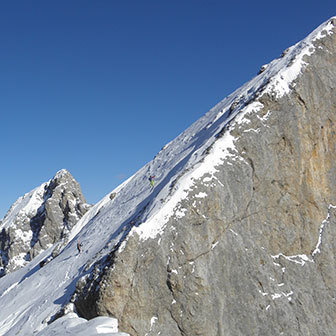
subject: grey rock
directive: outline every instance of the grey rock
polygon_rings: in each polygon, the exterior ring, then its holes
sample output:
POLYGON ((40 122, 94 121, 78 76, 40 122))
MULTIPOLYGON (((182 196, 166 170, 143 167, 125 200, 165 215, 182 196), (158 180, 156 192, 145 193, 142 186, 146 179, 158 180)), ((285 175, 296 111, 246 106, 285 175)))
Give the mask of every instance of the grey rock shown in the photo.
MULTIPOLYGON (((45 250, 54 244, 58 242, 51 256, 55 257, 65 242, 71 230, 78 221, 86 212, 90 207, 86 202, 81 192, 80 186, 67 170, 61 170, 56 174, 54 178, 22 197, 14 204, 3 219, 0 228, 0 242, 1 250, 0 267, 1 271, 0 276, 16 270, 24 265, 45 250)), ((45 264, 46 260, 40 264, 45 264)))
POLYGON ((112 194, 111 192, 109 196, 110 200, 112 200, 116 197, 116 193, 114 192, 112 192, 112 194))
POLYGON ((75 302, 78 313, 87 318, 102 315, 118 318, 120 329, 132 335, 191 335, 259 336, 280 335, 317 335, 334 336, 336 328, 336 144, 336 28, 332 34, 314 42, 316 51, 304 60, 307 64, 293 85, 290 93, 279 98, 269 93, 260 92, 253 100, 264 105, 258 112, 247 114, 248 123, 233 122, 219 135, 218 139, 228 132, 235 137, 236 156, 226 157, 218 167, 214 177, 204 175, 194 183, 194 187, 178 206, 185 210, 184 216, 172 216, 159 236, 142 241, 132 229, 122 247, 117 246, 94 274, 79 283, 75 302), (196 197, 201 193, 208 196, 202 198, 196 197))

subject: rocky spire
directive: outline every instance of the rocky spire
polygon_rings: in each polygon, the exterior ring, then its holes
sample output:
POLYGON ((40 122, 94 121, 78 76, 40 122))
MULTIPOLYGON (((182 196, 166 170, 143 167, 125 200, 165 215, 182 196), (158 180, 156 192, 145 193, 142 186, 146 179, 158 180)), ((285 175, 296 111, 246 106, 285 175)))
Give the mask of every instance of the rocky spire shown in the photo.
POLYGON ((54 244, 61 241, 66 241, 68 234, 81 217, 85 214, 89 207, 83 196, 79 185, 67 170, 63 169, 56 173, 52 179, 21 197, 13 204, 0 224, 0 244, 1 248, 0 269, 0 276, 13 271, 23 266, 40 253, 54 244))

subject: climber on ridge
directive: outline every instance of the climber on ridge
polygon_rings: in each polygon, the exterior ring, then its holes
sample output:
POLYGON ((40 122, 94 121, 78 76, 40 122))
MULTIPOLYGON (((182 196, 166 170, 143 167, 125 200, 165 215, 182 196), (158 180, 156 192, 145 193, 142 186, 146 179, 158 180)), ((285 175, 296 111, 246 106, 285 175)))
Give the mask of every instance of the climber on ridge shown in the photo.
POLYGON ((156 177, 151 175, 149 178, 151 190, 152 189, 154 188, 154 178, 156 177))
POLYGON ((82 242, 81 244, 78 238, 77 242, 77 246, 78 254, 82 253, 81 252, 82 242))

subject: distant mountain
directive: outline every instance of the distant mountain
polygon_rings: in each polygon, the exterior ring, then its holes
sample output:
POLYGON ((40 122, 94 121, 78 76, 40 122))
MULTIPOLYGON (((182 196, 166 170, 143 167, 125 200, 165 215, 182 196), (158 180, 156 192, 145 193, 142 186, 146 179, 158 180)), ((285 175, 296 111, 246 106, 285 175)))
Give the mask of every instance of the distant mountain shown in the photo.
POLYGON ((65 243, 70 232, 73 227, 86 212, 90 206, 85 201, 79 185, 74 179, 69 172, 63 169, 58 172, 51 180, 45 183, 21 197, 14 203, 0 223, 0 244, 1 248, 0 253, 0 276, 16 270, 25 265, 35 257, 58 242, 65 243))
POLYGON ((253 335, 334 335, 336 330, 335 283, 336 235, 336 17, 325 22, 302 41, 284 51, 281 57, 262 67, 258 75, 222 101, 161 150, 154 159, 90 209, 72 228, 64 245, 58 249, 59 256, 52 258, 52 251, 58 244, 48 246, 27 265, 0 279, 0 305, 7 308, 0 311, 0 335, 21 335, 122 335, 119 329, 133 336, 167 335, 171 336, 218 335, 242 336, 253 335), (76 244, 78 239, 83 243, 81 253, 77 253, 76 244), (148 179, 154 175, 154 186, 148 179))

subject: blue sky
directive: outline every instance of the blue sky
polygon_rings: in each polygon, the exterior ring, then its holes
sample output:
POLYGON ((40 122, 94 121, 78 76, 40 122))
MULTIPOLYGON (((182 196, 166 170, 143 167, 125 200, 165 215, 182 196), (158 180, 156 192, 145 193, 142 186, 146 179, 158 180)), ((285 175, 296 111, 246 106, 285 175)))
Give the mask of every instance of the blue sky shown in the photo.
POLYGON ((37 0, 16 0, 0 2, 0 158, 0 218, 4 216, 10 205, 20 196, 53 177, 56 172, 63 168, 68 169, 79 183, 88 202, 95 203, 154 157, 161 148, 231 92, 256 75, 260 66, 279 56, 283 50, 302 39, 324 21, 336 14, 336 1, 254 1, 172 0, 168 1, 64 0, 53 1, 37 0))

